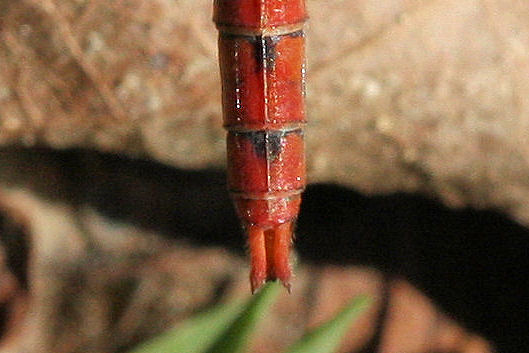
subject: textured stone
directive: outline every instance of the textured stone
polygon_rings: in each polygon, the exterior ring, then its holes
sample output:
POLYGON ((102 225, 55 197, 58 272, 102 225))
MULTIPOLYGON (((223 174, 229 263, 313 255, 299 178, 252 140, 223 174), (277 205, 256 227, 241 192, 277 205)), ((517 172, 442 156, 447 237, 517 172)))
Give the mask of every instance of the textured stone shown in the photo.
MULTIPOLYGON (((333 182, 354 187, 368 193, 403 191, 420 191, 441 199, 449 205, 499 209, 529 225, 528 145, 529 87, 529 4, 519 0, 385 1, 364 0, 360 1, 308 1, 311 18, 307 28, 308 50, 307 141, 309 177, 312 182, 333 182)), ((216 32, 211 20, 211 0, 166 0, 114 2, 95 0, 85 1, 1 1, 2 24, 0 43, 0 144, 33 146, 39 144, 56 148, 81 147, 143 156, 180 168, 220 167, 224 165, 224 133, 221 126, 219 80, 216 59, 216 32)))

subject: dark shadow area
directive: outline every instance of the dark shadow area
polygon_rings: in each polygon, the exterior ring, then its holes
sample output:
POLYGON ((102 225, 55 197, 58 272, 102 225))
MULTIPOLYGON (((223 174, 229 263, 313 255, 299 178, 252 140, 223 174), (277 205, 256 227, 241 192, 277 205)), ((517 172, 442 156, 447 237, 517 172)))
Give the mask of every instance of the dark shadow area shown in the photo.
MULTIPOLYGON (((448 313, 471 329, 483 334, 497 345, 500 352, 513 352, 529 345, 528 291, 525 284, 529 281, 529 231, 499 213, 467 209, 455 211, 425 197, 401 194, 373 197, 367 197, 346 188, 330 185, 311 185, 305 194, 298 226, 296 246, 302 260, 318 264, 357 264, 373 266, 387 273, 405 277, 422 290, 448 313)), ((244 240, 226 189, 224 173, 220 171, 182 171, 149 161, 87 151, 11 150, 0 152, 0 161, 11 158, 10 167, 0 169, 0 179, 15 183, 22 182, 52 198, 66 198, 79 204, 88 203, 110 217, 158 231, 169 238, 180 237, 199 245, 220 245, 240 254, 244 252, 244 240), (44 180, 40 166, 50 167, 51 162, 56 170, 44 180), (16 170, 22 170, 24 175, 34 170, 27 180, 17 175, 16 170)))
POLYGON ((332 263, 339 264, 352 263, 372 266, 389 273, 406 277, 448 313, 471 329, 484 334, 494 342, 500 352, 519 352, 521 348, 529 345, 528 287, 529 277, 529 231, 500 214, 492 211, 477 211, 472 209, 452 210, 436 202, 417 195, 398 194, 386 196, 367 197, 341 187, 328 185, 315 185, 308 188, 304 200, 302 213, 299 221, 296 247, 304 259, 318 263, 332 263))

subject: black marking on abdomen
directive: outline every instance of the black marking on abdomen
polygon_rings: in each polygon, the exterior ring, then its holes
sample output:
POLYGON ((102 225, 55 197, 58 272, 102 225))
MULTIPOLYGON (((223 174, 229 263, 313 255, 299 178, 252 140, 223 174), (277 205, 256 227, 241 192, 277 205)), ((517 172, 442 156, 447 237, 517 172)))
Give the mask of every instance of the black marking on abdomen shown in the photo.
POLYGON ((300 37, 304 36, 303 30, 296 30, 296 31, 289 33, 278 35, 274 35, 268 36, 266 35, 252 36, 240 34, 225 33, 221 33, 221 36, 228 38, 241 38, 249 42, 253 47, 256 64, 255 68, 256 72, 261 72, 265 67, 270 70, 274 68, 277 55, 276 47, 283 37, 300 37))
POLYGON ((276 49, 278 43, 285 37, 299 37, 304 35, 303 30, 298 30, 293 32, 285 34, 280 35, 264 36, 259 38, 261 39, 256 41, 255 52, 260 57, 256 57, 257 62, 261 64, 260 66, 265 65, 268 70, 273 70, 274 68, 276 59, 278 55, 276 49))
POLYGON ((258 158, 266 158, 269 160, 273 160, 279 156, 283 148, 283 142, 285 137, 291 134, 297 134, 302 135, 303 131, 299 129, 285 131, 279 130, 265 130, 241 132, 236 132, 236 135, 244 137, 250 141, 258 158))

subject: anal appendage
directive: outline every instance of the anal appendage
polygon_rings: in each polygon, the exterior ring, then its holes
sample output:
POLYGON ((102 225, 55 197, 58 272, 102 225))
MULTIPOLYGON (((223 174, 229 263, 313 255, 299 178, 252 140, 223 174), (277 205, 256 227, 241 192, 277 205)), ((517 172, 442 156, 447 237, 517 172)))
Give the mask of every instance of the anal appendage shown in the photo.
POLYGON ((256 225, 248 227, 249 247, 251 262, 250 280, 252 293, 255 293, 266 281, 279 280, 290 294, 291 291, 291 285, 290 281, 292 274, 289 258, 293 235, 293 222, 287 222, 265 229, 256 225))

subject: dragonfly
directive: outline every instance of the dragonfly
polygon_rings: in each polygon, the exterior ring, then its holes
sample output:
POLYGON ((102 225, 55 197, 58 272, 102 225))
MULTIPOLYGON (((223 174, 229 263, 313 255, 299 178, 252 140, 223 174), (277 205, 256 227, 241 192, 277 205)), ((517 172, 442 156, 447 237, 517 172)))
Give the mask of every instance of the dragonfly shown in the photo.
POLYGON ((214 20, 219 32, 219 61, 222 85, 223 120, 227 133, 227 169, 228 187, 247 237, 251 263, 250 280, 251 290, 254 294, 266 281, 279 280, 290 293, 292 272, 289 259, 296 219, 299 213, 302 193, 306 184, 306 170, 304 149, 305 104, 305 39, 303 29, 307 16, 304 0, 214 0, 214 20))

